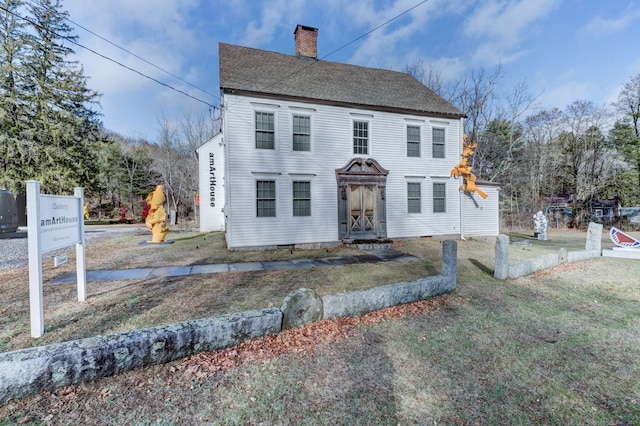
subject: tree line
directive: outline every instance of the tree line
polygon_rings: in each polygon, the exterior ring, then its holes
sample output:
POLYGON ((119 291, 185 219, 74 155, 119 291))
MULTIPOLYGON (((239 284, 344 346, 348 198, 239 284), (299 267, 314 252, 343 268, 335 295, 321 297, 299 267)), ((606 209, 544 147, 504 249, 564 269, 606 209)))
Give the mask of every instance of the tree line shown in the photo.
POLYGON ((123 136, 105 129, 98 111, 100 94, 88 88, 82 65, 69 59, 74 52, 72 46, 77 39, 60 0, 0 0, 0 188, 9 189, 17 195, 19 208, 25 209, 25 180, 39 180, 44 193, 70 195, 76 186, 85 188, 85 197, 92 216, 99 218, 116 217, 120 208, 126 208, 128 218, 136 219, 143 208, 146 196, 159 184, 164 184, 169 208, 184 217, 194 214, 194 198, 198 188, 198 169, 195 148, 215 134, 215 123, 207 117, 190 114, 176 122, 159 117, 159 137, 153 141, 123 136))
POLYGON ((202 143, 210 139, 217 131, 218 123, 211 120, 207 115, 188 113, 177 123, 163 117, 159 118, 159 135, 156 140, 150 141, 144 138, 131 138, 112 132, 105 132, 105 139, 100 149, 98 170, 89 189, 89 203, 91 215, 99 219, 118 216, 121 207, 127 211, 127 220, 142 220, 140 213, 144 210, 147 195, 155 189, 156 185, 163 184, 166 197, 167 210, 176 212, 177 216, 184 219, 195 219, 196 207, 196 196, 199 184, 199 171, 196 150, 202 143))
POLYGON ((472 163, 475 175, 481 180, 502 184, 500 206, 502 226, 530 228, 533 214, 541 210, 548 215, 552 224, 584 227, 593 217, 594 209, 605 200, 616 206, 640 206, 640 74, 630 78, 622 87, 615 102, 610 105, 596 105, 588 100, 575 100, 563 109, 557 108, 545 109, 538 106, 538 96, 530 93, 525 82, 519 82, 508 88, 504 88, 504 75, 501 65, 492 70, 473 70, 460 80, 445 85, 441 74, 416 58, 404 70, 466 113, 465 132, 477 145, 472 163), (554 208, 560 199, 566 202, 566 208, 554 208))

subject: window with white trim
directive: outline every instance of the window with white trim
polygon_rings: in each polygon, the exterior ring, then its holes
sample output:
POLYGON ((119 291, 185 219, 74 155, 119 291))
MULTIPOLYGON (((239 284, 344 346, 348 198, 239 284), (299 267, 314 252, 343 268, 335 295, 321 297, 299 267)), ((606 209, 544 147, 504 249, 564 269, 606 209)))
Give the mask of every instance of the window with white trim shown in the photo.
POLYGON ((293 181, 293 216, 311 216, 311 183, 308 181, 293 181))
POLYGON ((433 183, 433 213, 446 213, 446 183, 433 183))
POLYGON ((293 151, 311 151, 311 117, 307 116, 297 115, 293 115, 293 151))
POLYGON ((432 158, 445 158, 445 128, 432 128, 432 158))
POLYGON ((257 217, 276 217, 276 181, 272 180, 258 180, 256 183, 256 213, 257 217))
POLYGON ((275 149, 275 136, 274 113, 270 112, 263 112, 255 111, 255 147, 258 149, 275 149))
POLYGON ((420 157, 420 126, 407 126, 407 157, 420 157))
POLYGON ((366 121, 353 121, 353 154, 368 154, 369 129, 368 128, 369 123, 366 121))
POLYGON ((417 182, 407 182, 407 195, 408 213, 421 213, 421 183, 417 182))

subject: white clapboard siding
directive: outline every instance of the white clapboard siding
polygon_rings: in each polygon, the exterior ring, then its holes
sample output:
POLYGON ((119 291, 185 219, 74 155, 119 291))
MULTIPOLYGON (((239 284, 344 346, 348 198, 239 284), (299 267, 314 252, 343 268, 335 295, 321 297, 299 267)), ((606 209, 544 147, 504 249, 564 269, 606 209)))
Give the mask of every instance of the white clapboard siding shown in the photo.
POLYGON ((478 194, 470 195, 462 194, 462 208, 463 226, 462 235, 466 237, 481 236, 497 236, 499 232, 499 186, 495 185, 478 184, 477 187, 488 195, 488 199, 482 199, 478 194))
POLYGON ((339 238, 338 219, 338 193, 335 170, 344 167, 353 157, 353 120, 369 120, 369 153, 361 157, 373 158, 388 171, 386 195, 387 234, 389 238, 460 234, 460 211, 457 180, 449 178, 450 172, 460 160, 461 132, 461 121, 457 119, 445 119, 289 101, 248 97, 225 94, 224 99, 224 116, 223 133, 227 158, 226 169, 226 189, 227 243, 230 248, 251 247, 310 243, 337 242, 339 238), (255 149, 254 118, 256 111, 274 112, 276 145, 274 150, 255 149), (256 218, 256 184, 258 180, 276 180, 276 218, 256 218), (293 114, 305 114, 311 116, 312 136, 312 152, 293 152, 292 147, 292 118, 293 114), (295 179, 311 181, 312 216, 308 217, 294 217, 292 209, 292 183, 295 179), (407 214, 407 181, 421 180, 422 196, 422 214, 407 214), (421 158, 411 158, 406 155, 406 125, 419 125, 421 129, 421 158), (446 159, 431 159, 431 129, 435 126, 446 128, 446 159), (434 181, 447 183, 447 213, 432 214, 432 186, 434 181))

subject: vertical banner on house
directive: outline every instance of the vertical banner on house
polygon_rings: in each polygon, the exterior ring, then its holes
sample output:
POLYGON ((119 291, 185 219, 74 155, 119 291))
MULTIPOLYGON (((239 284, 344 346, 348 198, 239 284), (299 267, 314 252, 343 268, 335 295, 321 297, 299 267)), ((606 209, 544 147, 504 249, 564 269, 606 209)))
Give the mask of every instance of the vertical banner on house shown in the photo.
POLYGON ((74 196, 61 196, 40 194, 40 183, 36 181, 26 181, 27 193, 29 267, 29 281, 31 332, 32 337, 41 337, 44 333, 44 320, 42 274, 42 255, 50 251, 76 245, 76 256, 78 295, 78 301, 86 301, 86 276, 84 242, 83 199, 83 188, 74 188, 74 196))
POLYGON ((225 214, 224 210, 225 200, 224 172, 225 168, 224 146, 221 132, 197 149, 199 160, 199 207, 200 229, 201 232, 221 231, 225 229, 225 214))

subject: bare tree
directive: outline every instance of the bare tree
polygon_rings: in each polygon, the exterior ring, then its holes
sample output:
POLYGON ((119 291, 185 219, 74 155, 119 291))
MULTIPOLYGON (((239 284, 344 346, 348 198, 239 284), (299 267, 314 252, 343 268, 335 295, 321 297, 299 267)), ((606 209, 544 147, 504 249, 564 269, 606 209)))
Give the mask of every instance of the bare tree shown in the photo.
POLYGON ((498 65, 492 72, 482 69, 474 69, 465 77, 454 85, 452 89, 452 97, 451 101, 467 115, 465 122, 465 133, 474 141, 478 142, 478 137, 482 131, 486 128, 488 123, 496 117, 498 98, 497 87, 503 76, 502 66, 498 65))
POLYGON ((617 101, 613 104, 617 111, 618 112, 631 120, 636 136, 640 138, 640 74, 638 74, 631 78, 629 82, 625 83, 618 96, 617 101))
POLYGON ((502 182, 506 178, 511 176, 511 172, 518 167, 518 156, 523 147, 524 143, 522 119, 525 113, 531 112, 538 97, 531 94, 525 82, 515 83, 510 92, 503 97, 496 97, 498 103, 494 111, 484 114, 488 118, 490 114, 494 117, 484 125, 480 132, 476 133, 478 146, 476 150, 473 165, 479 179, 502 182))
POLYGON ((193 113, 190 113, 185 115, 180 125, 181 134, 184 139, 189 156, 195 167, 189 167, 184 170, 186 182, 186 194, 188 198, 183 201, 186 203, 191 202, 194 213, 197 208, 195 201, 195 197, 199 188, 199 176, 198 159, 196 153, 196 149, 215 135, 219 129, 219 122, 213 119, 213 117, 202 114, 198 115, 193 113))
POLYGON ((559 142, 563 155, 562 170, 564 175, 573 191, 574 197, 574 213, 572 223, 576 226, 581 226, 590 219, 593 201, 599 189, 603 187, 611 169, 616 156, 609 146, 601 130, 609 116, 608 112, 605 108, 595 106, 592 102, 578 100, 569 105, 564 111, 561 119, 562 132, 559 137, 559 142))
POLYGON ((443 80, 442 73, 431 64, 425 66, 423 60, 415 56, 405 68, 405 73, 409 74, 440 96, 446 99, 444 92, 445 85, 443 80))
POLYGON ((524 121, 524 140, 523 155, 521 161, 522 168, 521 173, 526 176, 529 196, 532 210, 538 210, 541 206, 541 195, 560 192, 552 180, 553 174, 549 173, 553 168, 554 159, 559 157, 555 143, 559 135, 559 118, 562 112, 557 109, 544 110, 527 117, 524 121))
POLYGON ((204 114, 196 114, 192 112, 185 114, 180 124, 180 129, 189 151, 191 153, 195 156, 195 152, 197 148, 210 139, 218 132, 219 128, 218 121, 213 119, 211 116, 204 114))
POLYGON ((138 202, 142 191, 149 188, 154 182, 154 175, 150 173, 151 159, 148 153, 148 142, 141 139, 125 138, 117 136, 114 138, 120 144, 120 162, 121 168, 125 171, 127 178, 126 187, 129 209, 131 214, 135 217, 141 208, 138 202))

